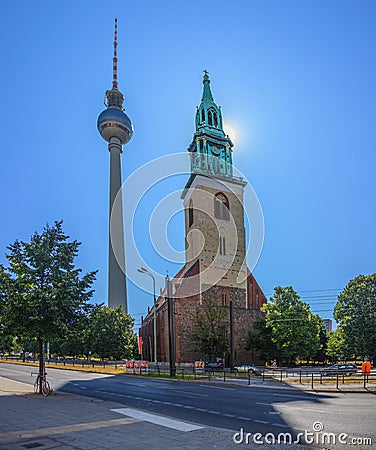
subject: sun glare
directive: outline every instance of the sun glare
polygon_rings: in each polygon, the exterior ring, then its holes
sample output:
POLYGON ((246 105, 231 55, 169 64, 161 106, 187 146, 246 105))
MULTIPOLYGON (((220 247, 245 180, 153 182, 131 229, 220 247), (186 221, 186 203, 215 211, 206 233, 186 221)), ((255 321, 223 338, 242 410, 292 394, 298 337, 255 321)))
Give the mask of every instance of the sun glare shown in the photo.
POLYGON ((228 123, 226 122, 224 122, 223 127, 225 134, 227 134, 231 139, 234 144, 236 144, 238 140, 238 136, 236 131, 234 127, 228 123))

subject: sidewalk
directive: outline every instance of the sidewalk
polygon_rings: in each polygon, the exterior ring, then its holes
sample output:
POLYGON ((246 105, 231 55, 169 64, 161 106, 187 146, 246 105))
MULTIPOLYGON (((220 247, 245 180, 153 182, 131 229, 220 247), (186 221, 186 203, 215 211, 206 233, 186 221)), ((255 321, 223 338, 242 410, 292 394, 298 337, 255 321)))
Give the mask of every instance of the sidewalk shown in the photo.
MULTIPOLYGON (((81 449, 85 450, 108 449, 114 450, 135 449, 161 450, 168 449, 183 449, 196 450, 201 448, 225 450, 239 448, 255 449, 260 447, 253 444, 235 445, 232 440, 234 432, 210 427, 203 427, 186 432, 147 422, 143 418, 131 417, 110 410, 124 408, 122 404, 68 394, 58 393, 45 397, 32 393, 33 386, 0 377, 0 450, 24 450, 29 448, 52 449, 81 449)), ((308 447, 278 445, 269 448, 303 449, 308 447)), ((162 422, 168 423, 169 419, 159 416, 162 422)), ((186 426, 186 422, 178 421, 186 426)))

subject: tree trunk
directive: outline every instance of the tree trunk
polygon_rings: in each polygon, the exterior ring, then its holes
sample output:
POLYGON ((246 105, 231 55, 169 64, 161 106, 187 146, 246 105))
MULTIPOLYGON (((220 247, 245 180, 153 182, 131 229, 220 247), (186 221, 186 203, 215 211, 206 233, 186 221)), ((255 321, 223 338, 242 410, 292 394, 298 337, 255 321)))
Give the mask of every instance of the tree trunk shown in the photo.
MULTIPOLYGON (((41 382, 43 375, 44 377, 44 343, 43 339, 38 338, 38 342, 39 358, 39 372, 40 380, 41 382)), ((42 384, 40 381, 39 388, 39 393, 42 394, 42 384)))

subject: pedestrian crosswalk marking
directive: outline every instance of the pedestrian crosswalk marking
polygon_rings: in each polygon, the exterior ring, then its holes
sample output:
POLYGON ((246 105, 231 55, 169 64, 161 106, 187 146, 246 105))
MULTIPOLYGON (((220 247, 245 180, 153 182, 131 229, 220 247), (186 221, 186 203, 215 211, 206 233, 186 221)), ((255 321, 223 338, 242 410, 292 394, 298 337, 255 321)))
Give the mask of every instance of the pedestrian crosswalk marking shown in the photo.
POLYGON ((111 411, 115 412, 137 419, 156 424, 162 426, 185 432, 192 431, 204 428, 204 427, 181 421, 173 419, 167 417, 149 413, 142 411, 130 408, 120 408, 118 409, 111 409, 111 411))

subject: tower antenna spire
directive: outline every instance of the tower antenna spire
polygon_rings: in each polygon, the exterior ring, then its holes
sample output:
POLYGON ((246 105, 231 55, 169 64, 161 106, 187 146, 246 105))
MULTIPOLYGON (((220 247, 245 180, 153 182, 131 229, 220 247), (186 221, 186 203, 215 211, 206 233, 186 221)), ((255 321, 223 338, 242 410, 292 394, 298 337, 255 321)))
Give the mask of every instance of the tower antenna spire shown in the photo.
POLYGON ((114 49, 113 60, 113 75, 112 88, 114 89, 118 89, 117 72, 117 61, 118 63, 117 54, 117 47, 118 43, 117 40, 117 18, 115 18, 114 21, 114 40, 113 45, 114 49))

